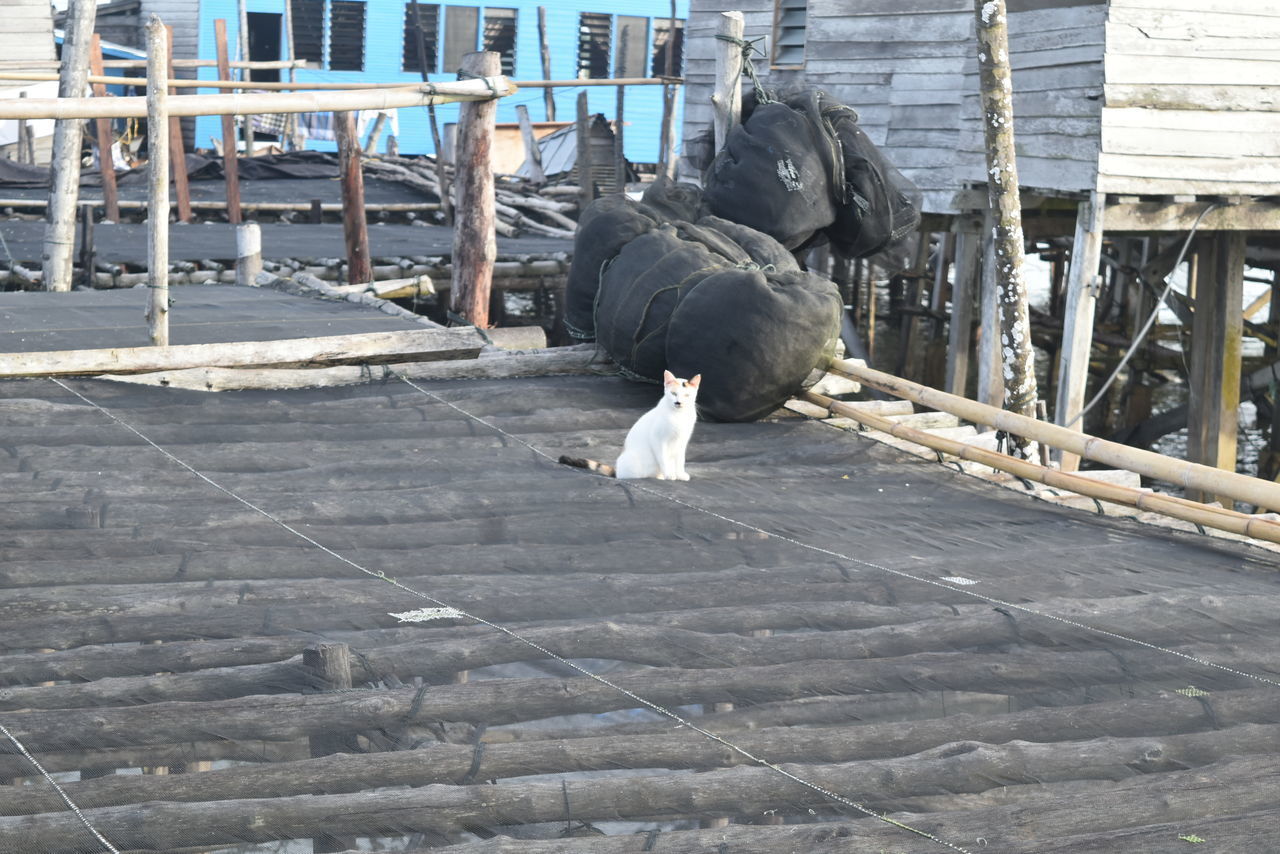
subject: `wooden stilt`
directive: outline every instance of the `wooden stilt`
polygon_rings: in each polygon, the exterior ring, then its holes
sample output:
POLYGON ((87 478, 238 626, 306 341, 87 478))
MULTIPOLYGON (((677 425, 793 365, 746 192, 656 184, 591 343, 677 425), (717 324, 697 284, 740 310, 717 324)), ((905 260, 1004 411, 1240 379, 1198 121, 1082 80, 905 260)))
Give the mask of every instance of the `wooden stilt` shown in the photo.
POLYGON ((262 271, 261 234, 259 225, 254 222, 240 224, 236 230, 237 259, 236 264, 236 284, 243 286, 256 286, 256 277, 262 271))
MULTIPOLYGON (((460 109, 458 127, 458 161, 456 165, 458 204, 458 217, 454 232, 452 285, 450 303, 453 311, 475 326, 483 328, 489 325, 488 306, 496 254, 496 207, 492 154, 497 104, 494 100, 464 103, 460 109)), ((478 76, 492 76, 500 73, 500 56, 496 51, 468 53, 464 58, 463 71, 478 76)))
MULTIPOLYGON (((1079 207, 1068 276, 1063 335, 1054 419, 1057 424, 1079 431, 1085 430, 1081 413, 1084 403, 1093 331, 1094 310, 1100 278, 1098 274, 1103 238, 1103 211, 1105 196, 1094 193, 1089 201, 1081 203, 1079 207)), ((1063 451, 1059 457, 1063 471, 1076 471, 1079 466, 1079 456, 1063 451)))
POLYGON ((980 275, 980 255, 981 237, 977 232, 962 230, 956 234, 956 251, 955 272, 951 301, 952 305, 948 336, 948 346, 944 390, 961 397, 966 395, 972 339, 972 327, 975 291, 980 275))
POLYGON ((167 346, 169 342, 168 246, 169 194, 169 117, 166 107, 169 71, 167 30, 160 19, 153 15, 146 25, 148 63, 147 76, 149 175, 148 214, 148 278, 149 298, 146 314, 150 338, 154 346, 167 346))
MULTIPOLYGON (((1190 402, 1188 413, 1188 460, 1234 472, 1236 465, 1238 408, 1240 400, 1243 278, 1246 234, 1239 231, 1217 232, 1205 241, 1209 247, 1197 264, 1198 275, 1192 336, 1190 402)), ((1186 497, 1206 502, 1220 501, 1227 508, 1233 507, 1231 498, 1189 488, 1186 497)))
POLYGON ((372 269, 369 251, 366 214, 364 206, 363 178, 360 164, 361 154, 356 128, 355 115, 347 110, 334 113, 334 126, 337 139, 343 200, 343 212, 344 232, 348 264, 348 281, 352 283, 363 283, 372 281, 372 269))
POLYGON ((367 139, 363 147, 363 151, 367 154, 376 154, 378 142, 380 138, 387 119, 387 113, 380 112, 374 122, 367 139))
POLYGON ((876 333, 877 305, 875 281, 875 266, 868 260, 864 266, 866 273, 866 334, 865 338, 869 364, 876 364, 876 333))
MULTIPOLYGON (((221 116, 221 129, 224 173, 226 186, 228 219, 231 224, 237 224, 242 221, 238 175, 238 150, 235 131, 234 116, 227 114, 221 116)), ((216 19, 214 23, 218 73, 220 79, 229 79, 231 74, 228 52, 226 23, 225 19, 216 19)))
MULTIPOLYGON (((626 161, 624 151, 624 118, 625 86, 617 86, 616 91, 615 127, 614 148, 614 192, 619 193, 625 192, 626 186, 626 161)), ((623 31, 629 31, 628 27, 623 31)))
MULTIPOLYGON (((285 0, 283 8, 283 24, 286 53, 286 59, 290 64, 288 70, 288 81, 291 85, 296 82, 296 70, 292 64, 295 58, 295 44, 293 34, 293 17, 292 12, 293 0, 285 0)), ((287 114, 285 139, 288 149, 297 150, 304 148, 302 136, 299 132, 298 115, 294 113, 287 114)))
POLYGON ((1003 408, 1005 400, 1005 386, 1002 374, 1002 362, 1000 350, 1000 302, 999 281, 996 274, 995 245, 993 237, 994 216, 989 210, 983 218, 980 306, 980 330, 978 344, 978 400, 991 406, 1003 408))
POLYGON ((81 233, 80 238, 80 264, 82 279, 81 283, 87 287, 92 287, 94 282, 94 205, 81 203, 80 210, 81 233))
MULTIPOLYGON (((51 184, 43 250, 43 280, 47 291, 70 291, 72 283, 73 258, 81 163, 80 153, 84 121, 63 119, 56 122, 53 145, 51 184)), ((79 0, 70 4, 68 11, 59 80, 59 98, 81 97, 86 84, 89 70, 89 58, 96 14, 96 4, 87 0, 79 0)), ((28 153, 34 160, 31 142, 28 136, 28 153)))
MULTIPOLYGON (((1271 416, 1269 420, 1268 441, 1266 450, 1259 457, 1259 476, 1271 480, 1280 479, 1280 381, 1272 378, 1269 389, 1268 396, 1271 402, 1271 416)), ((1268 324, 1276 340, 1280 343, 1280 269, 1272 272, 1271 294, 1268 324)), ((1268 362, 1272 363, 1276 360, 1280 347, 1268 345, 1265 352, 1268 362)))
MULTIPOLYGON (((180 222, 190 222, 193 218, 185 159, 185 150, 180 117, 169 117, 169 144, 173 181, 178 213, 177 217, 180 222)), ((173 28, 167 25, 168 78, 174 79, 173 54, 173 28)), ((177 94, 177 90, 171 87, 167 90, 170 95, 177 94)))
MULTIPOLYGON (((17 150, 18 162, 23 163, 34 163, 34 159, 30 137, 28 133, 29 129, 26 118, 18 119, 17 134, 17 150)), ((27 92, 23 91, 19 93, 19 98, 23 99, 27 98, 27 92)))
MULTIPOLYGON (((102 183, 105 219, 114 222, 119 222, 120 212, 113 156, 113 136, 111 128, 111 119, 95 119, 95 127, 99 156, 99 166, 102 183)), ((100 36, 95 32, 91 46, 90 71, 92 75, 103 75, 100 36)), ((105 84, 93 84, 92 93, 94 97, 106 97, 107 93, 105 84)))
POLYGON ((677 130, 674 116, 680 88, 678 85, 663 86, 663 114, 661 128, 659 174, 664 175, 673 180, 675 179, 678 164, 677 145, 677 130))

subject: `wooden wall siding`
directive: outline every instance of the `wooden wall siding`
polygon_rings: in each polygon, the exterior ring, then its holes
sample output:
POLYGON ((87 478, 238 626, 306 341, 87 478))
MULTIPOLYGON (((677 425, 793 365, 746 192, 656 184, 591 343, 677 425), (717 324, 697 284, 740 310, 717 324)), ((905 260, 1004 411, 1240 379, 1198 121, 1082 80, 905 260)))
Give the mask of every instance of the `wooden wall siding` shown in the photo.
MULTIPOLYGON (((144 27, 152 14, 159 16, 165 23, 173 28, 173 58, 197 58, 199 45, 198 23, 200 15, 200 0, 142 0, 139 26, 144 27)), ((139 37, 137 45, 145 45, 145 39, 139 37)))
POLYGON ((3 24, 0 28, 0 55, 7 60, 52 60, 56 58, 51 6, 47 0, 4 0, 3 9, 0 14, 3 18, 3 24))
POLYGON ((1101 118, 1100 190, 1118 193, 1211 193, 1275 195, 1280 176, 1280 115, 1280 7, 1251 0, 1113 0, 1106 27, 1105 106, 1101 118))

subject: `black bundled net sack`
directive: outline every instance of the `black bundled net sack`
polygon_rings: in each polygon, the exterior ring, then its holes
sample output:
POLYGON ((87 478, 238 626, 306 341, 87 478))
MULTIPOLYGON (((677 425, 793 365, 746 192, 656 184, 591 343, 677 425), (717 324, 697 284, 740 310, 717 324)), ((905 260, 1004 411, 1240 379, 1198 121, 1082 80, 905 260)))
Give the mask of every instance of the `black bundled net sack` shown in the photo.
POLYGON ((729 132, 723 149, 716 155, 704 179, 704 198, 711 213, 748 226, 772 236, 790 250, 804 244, 818 231, 834 223, 836 215, 836 198, 832 182, 831 138, 820 127, 821 117, 775 102, 757 106, 743 122, 729 132))
POLYGON ((701 279, 694 288, 687 289, 672 313, 667 332, 666 366, 678 376, 703 375, 697 406, 701 415, 720 421, 751 421, 767 415, 803 386, 814 368, 824 366, 833 355, 840 328, 842 305, 836 285, 827 279, 805 272, 768 272, 759 268, 730 268, 701 279))
POLYGON ((659 226, 627 243, 605 267, 601 277, 594 324, 598 342, 630 377, 657 381, 667 368, 684 377, 703 374, 698 408, 705 417, 724 421, 750 421, 769 413, 805 383, 812 370, 830 359, 839 331, 841 304, 837 288, 829 280, 800 271, 794 259, 777 241, 750 228, 715 217, 704 217, 696 223, 676 222, 659 226))

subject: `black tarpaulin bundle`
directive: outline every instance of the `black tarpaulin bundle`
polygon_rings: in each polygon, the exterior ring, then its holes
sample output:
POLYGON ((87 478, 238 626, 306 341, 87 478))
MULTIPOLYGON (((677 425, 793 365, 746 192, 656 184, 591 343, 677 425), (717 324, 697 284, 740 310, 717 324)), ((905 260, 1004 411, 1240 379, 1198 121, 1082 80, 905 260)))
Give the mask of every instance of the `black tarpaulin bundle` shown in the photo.
POLYGON ((728 421, 754 420, 768 413, 802 385, 813 369, 831 355, 838 335, 841 306, 838 290, 829 280, 801 271, 788 250, 768 235, 715 216, 702 216, 695 223, 668 217, 695 214, 698 208, 696 188, 657 183, 639 204, 618 196, 594 202, 584 214, 568 284, 566 321, 581 330, 588 330, 629 376, 656 381, 667 368, 681 376, 703 375, 698 408, 705 417, 728 421))

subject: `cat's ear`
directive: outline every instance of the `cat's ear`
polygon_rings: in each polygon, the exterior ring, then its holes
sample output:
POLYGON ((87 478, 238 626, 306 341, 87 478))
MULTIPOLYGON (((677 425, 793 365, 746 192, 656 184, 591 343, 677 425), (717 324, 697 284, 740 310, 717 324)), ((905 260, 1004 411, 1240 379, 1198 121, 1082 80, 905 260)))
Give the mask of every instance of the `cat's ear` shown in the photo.
POLYGON ((664 385, 670 385, 676 381, 676 377, 668 370, 664 370, 664 385))
POLYGON ((699 385, 701 380, 701 376, 702 375, 698 374, 688 381, 687 385, 690 387, 697 388, 699 385))

